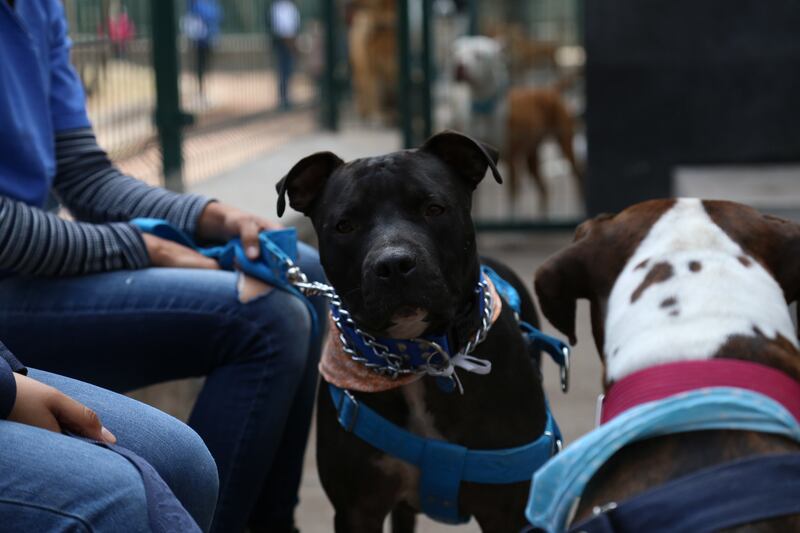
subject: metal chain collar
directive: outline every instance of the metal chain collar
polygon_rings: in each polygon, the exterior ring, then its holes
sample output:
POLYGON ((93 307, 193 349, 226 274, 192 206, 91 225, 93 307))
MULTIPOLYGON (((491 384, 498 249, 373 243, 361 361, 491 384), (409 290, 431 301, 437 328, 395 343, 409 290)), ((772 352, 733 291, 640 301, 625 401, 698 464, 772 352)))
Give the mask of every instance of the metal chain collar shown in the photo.
MULTIPOLYGON (((430 349, 426 354, 427 364, 416 368, 407 367, 408 356, 395 354, 385 345, 381 343, 372 335, 364 331, 357 326, 350 313, 343 305, 340 298, 332 286, 318 282, 309 282, 307 276, 290 259, 285 258, 288 282, 306 296, 321 296, 326 298, 337 312, 333 314, 333 319, 338 331, 338 336, 344 351, 355 361, 378 373, 393 379, 404 375, 428 373, 434 375, 446 375, 451 368, 453 356, 448 353, 438 343, 420 338, 410 340, 416 342, 430 349), (363 343, 370 347, 373 351, 385 363, 381 364, 373 363, 360 355, 345 334, 343 322, 353 330, 363 343), (438 355, 442 361, 433 360, 438 355)), ((476 332, 467 342, 462 351, 458 355, 469 355, 486 337, 491 328, 494 309, 494 302, 486 281, 482 276, 474 292, 483 294, 483 310, 480 326, 476 332)))

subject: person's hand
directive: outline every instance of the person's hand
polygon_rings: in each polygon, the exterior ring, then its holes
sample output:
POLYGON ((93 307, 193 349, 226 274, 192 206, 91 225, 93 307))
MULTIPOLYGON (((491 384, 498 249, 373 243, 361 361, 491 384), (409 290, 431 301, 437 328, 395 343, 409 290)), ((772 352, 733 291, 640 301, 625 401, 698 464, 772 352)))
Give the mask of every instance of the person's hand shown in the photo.
POLYGON ((225 241, 235 237, 240 237, 248 258, 255 259, 259 256, 258 234, 263 230, 279 229, 283 226, 260 217, 243 211, 235 207, 218 202, 211 202, 205 208, 199 218, 197 226, 197 236, 203 239, 225 241))
POLYGON ((172 241, 161 238, 144 232, 142 235, 152 265, 156 267, 188 268, 219 269, 219 265, 215 260, 205 256, 192 249, 172 241))
POLYGON ((87 407, 54 388, 20 374, 14 373, 17 391, 14 405, 9 415, 8 420, 60 433, 66 430, 84 437, 112 444, 116 442, 116 437, 104 427, 96 413, 87 407))

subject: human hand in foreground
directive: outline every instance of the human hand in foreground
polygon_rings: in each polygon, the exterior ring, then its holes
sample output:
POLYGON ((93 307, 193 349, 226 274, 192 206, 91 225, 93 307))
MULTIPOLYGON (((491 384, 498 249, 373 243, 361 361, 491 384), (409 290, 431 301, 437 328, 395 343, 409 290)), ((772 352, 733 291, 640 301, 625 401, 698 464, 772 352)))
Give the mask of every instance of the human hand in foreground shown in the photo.
POLYGON ((205 208, 198 219, 197 230, 197 236, 203 239, 219 241, 226 241, 236 237, 240 237, 248 258, 252 260, 259 258, 258 234, 263 230, 282 229, 281 225, 258 216, 251 214, 229 205, 219 202, 211 202, 205 208))
POLYGON ((172 241, 160 238, 150 234, 144 233, 142 236, 152 265, 156 267, 189 268, 219 269, 219 265, 215 260, 205 256, 192 249, 172 241))
POLYGON ((95 440, 112 444, 116 442, 116 437, 104 427, 96 413, 87 407, 54 388, 26 376, 14 373, 17 391, 14 405, 9 415, 8 420, 53 431, 59 433, 66 431, 95 440))

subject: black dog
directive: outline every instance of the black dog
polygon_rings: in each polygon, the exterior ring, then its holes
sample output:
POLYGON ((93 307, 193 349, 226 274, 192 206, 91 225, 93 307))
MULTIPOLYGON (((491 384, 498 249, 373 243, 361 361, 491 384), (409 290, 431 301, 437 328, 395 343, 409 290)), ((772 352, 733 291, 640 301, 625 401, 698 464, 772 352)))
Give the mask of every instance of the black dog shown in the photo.
MULTIPOLYGON (((279 184, 279 214, 285 209, 284 194, 288 194, 290 205, 311 218, 319 238, 321 262, 329 279, 359 327, 377 336, 409 338, 432 332, 447 332, 460 350, 481 324, 474 294, 480 268, 470 211, 472 193, 489 168, 499 182, 495 150, 452 131, 433 136, 422 147, 345 163, 331 152, 316 153, 300 161, 279 184)), ((504 303, 502 313, 473 355, 492 361, 491 373, 481 376, 459 371, 465 394, 444 392, 431 377, 381 393, 354 393, 356 399, 381 414, 384 418, 421 436, 441 439, 473 449, 493 450, 526 445, 541 436, 546 422, 546 407, 538 368, 521 334, 513 311, 504 303)), ((379 451, 341 427, 326 386, 319 393, 317 454, 320 480, 336 511, 336 532, 381 532, 385 517, 392 512, 393 532, 414 531, 415 513, 420 511, 417 468, 379 451)), ((517 531, 525 525, 524 511, 530 483, 490 485, 462 482, 458 510, 475 517, 484 531, 501 532, 517 531)), ((517 289, 522 299, 522 320, 536 324, 535 308, 521 281, 508 269, 492 261, 491 266, 517 289)))

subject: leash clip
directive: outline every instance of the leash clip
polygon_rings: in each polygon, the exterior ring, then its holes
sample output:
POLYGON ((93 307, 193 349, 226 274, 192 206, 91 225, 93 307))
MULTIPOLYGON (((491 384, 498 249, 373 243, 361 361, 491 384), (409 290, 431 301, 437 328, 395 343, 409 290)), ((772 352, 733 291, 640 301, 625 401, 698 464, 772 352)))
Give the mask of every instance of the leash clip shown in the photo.
POLYGON ((563 346, 562 349, 563 359, 563 363, 560 367, 560 381, 562 393, 567 393, 569 386, 570 360, 570 351, 567 346, 563 346))

